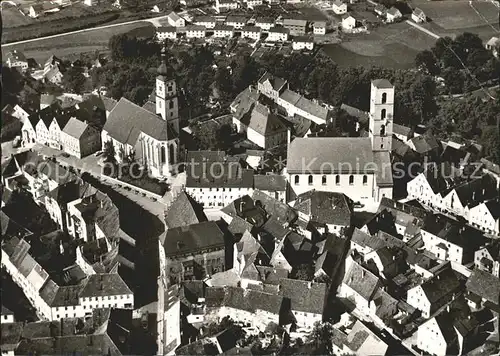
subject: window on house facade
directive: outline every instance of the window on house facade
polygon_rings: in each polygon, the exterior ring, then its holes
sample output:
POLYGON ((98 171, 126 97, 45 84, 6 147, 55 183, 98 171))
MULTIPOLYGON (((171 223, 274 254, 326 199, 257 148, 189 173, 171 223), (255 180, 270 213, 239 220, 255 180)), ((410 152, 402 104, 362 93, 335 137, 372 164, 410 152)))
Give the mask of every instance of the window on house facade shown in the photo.
POLYGON ((308 177, 308 184, 311 185, 313 184, 313 177, 314 176, 310 175, 308 177))
POLYGON ((382 96, 382 104, 385 104, 387 101, 387 93, 383 93, 382 96))
POLYGON ((386 117, 386 109, 382 109, 381 112, 381 119, 385 119, 386 117))
POLYGON ((381 125, 380 131, 380 135, 383 136, 385 136, 386 132, 386 128, 385 125, 381 125))
POLYGON ((169 109, 173 109, 174 107, 174 103, 172 99, 170 102, 169 100, 169 109))
POLYGON ((351 175, 349 177, 349 185, 353 185, 354 183, 354 177, 355 176, 351 175))
POLYGON ((323 175, 322 178, 322 185, 326 185, 327 183, 327 179, 326 175, 323 175))
POLYGON ((363 185, 367 185, 368 183, 368 179, 367 175, 364 175, 363 178, 363 185))
POLYGON ((299 175, 295 175, 294 180, 294 184, 297 185, 299 184, 299 178, 300 180, 299 175))

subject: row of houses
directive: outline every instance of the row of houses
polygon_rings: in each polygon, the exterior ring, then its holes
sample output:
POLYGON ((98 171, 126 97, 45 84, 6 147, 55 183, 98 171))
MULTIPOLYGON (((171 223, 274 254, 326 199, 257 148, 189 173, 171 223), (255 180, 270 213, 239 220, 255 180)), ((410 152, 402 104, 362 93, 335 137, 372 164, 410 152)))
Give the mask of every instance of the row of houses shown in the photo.
POLYGON ((81 158, 101 150, 101 137, 99 129, 82 119, 81 113, 77 107, 72 107, 68 109, 63 109, 57 102, 36 112, 31 114, 24 121, 21 130, 21 136, 25 144, 41 143, 53 148, 64 151, 69 154, 81 158))
POLYGON ((103 354, 116 356, 130 354, 131 352, 130 344, 133 344, 131 335, 133 331, 132 318, 132 311, 123 309, 95 309, 88 318, 67 318, 55 321, 15 322, 13 313, 2 305, 2 319, 1 332, 2 338, 1 342, 2 354, 10 356, 18 354, 26 354, 37 352, 48 354, 64 354, 73 352, 77 347, 80 352, 87 354, 103 354))
MULTIPOLYGON (((2 183, 5 197, 2 212, 2 224, 5 228, 5 235, 2 241, 2 265, 12 277, 13 281, 18 284, 42 318, 48 320, 57 320, 70 317, 82 317, 91 315, 93 309, 106 307, 133 308, 134 300, 132 292, 116 272, 118 264, 117 260, 118 244, 123 233, 120 229, 118 210, 109 197, 87 183, 82 182, 79 177, 52 161, 46 159, 32 151, 26 151, 13 156, 4 163, 2 173, 2 183), (10 197, 16 197, 23 192, 29 192, 32 201, 24 203, 27 211, 40 209, 36 204, 42 204, 58 230, 54 234, 65 233, 75 240, 82 242, 77 248, 76 264, 69 269, 73 272, 64 272, 73 276, 68 282, 62 284, 59 276, 49 274, 39 262, 33 257, 32 244, 40 237, 27 229, 8 215, 16 212, 10 197)), ((60 249, 64 252, 61 242, 60 249)))
POLYGON ((472 226, 494 235, 500 235, 500 207, 498 199, 499 193, 498 179, 498 175, 491 171, 487 170, 480 176, 464 180, 458 176, 447 174, 451 172, 449 166, 445 165, 429 164, 425 170, 408 183, 408 196, 442 212, 463 218, 472 226))
MULTIPOLYGON (((304 36, 308 31, 308 23, 306 20, 287 18, 283 19, 261 18, 252 19, 242 16, 227 16, 224 21, 217 21, 215 17, 207 16, 201 16, 194 18, 191 25, 187 25, 185 19, 173 12, 168 15, 167 19, 169 26, 165 27, 158 27, 157 32, 158 40, 173 39, 177 38, 177 34, 185 34, 187 38, 204 38, 208 32, 213 33, 215 37, 230 37, 234 36, 235 32, 241 33, 241 37, 259 40, 262 34, 267 33, 270 41, 287 41, 289 36, 304 36)), ((321 35, 326 33, 326 23, 323 21, 317 21, 312 24, 313 34, 321 35)))

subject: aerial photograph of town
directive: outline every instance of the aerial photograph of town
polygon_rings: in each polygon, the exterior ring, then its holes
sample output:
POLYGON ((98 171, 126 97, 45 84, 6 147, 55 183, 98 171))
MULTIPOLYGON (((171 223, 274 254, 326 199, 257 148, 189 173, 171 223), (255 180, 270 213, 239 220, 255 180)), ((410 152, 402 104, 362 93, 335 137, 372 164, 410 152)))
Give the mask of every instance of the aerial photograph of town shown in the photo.
POLYGON ((1 0, 1 254, 1 356, 28 355, 117 356, 122 355, 267 355, 271 356, 318 355, 397 356, 500 355, 500 0, 1 0))

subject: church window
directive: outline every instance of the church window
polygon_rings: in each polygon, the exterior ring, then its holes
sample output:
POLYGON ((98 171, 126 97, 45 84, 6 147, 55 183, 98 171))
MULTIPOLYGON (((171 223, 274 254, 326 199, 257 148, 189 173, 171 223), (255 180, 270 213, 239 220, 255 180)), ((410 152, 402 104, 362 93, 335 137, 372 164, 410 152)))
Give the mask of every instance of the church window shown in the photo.
POLYGON ((386 136, 385 135, 386 128, 385 125, 381 125, 380 131, 380 135, 382 136, 386 136))
POLYGON ((311 185, 313 184, 313 177, 314 176, 310 175, 308 177, 308 184, 311 185))
POLYGON ((335 179, 335 183, 336 185, 340 185, 340 175, 336 175, 335 179))
POLYGON ((295 175, 294 180, 295 185, 298 185, 299 183, 299 175, 295 175))
POLYGON ((386 109, 382 109, 381 112, 381 119, 385 119, 386 117, 386 109))
POLYGON ((170 164, 174 164, 175 162, 175 158, 174 145, 170 144, 172 145, 169 145, 169 154, 170 164))
POLYGON ((385 104, 387 100, 387 93, 383 93, 382 96, 382 104, 385 104))
POLYGON ((349 177, 349 185, 353 185, 354 183, 354 177, 355 176, 351 175, 349 177))
POLYGON ((169 101, 169 109, 173 109, 174 108, 174 104, 173 100, 171 101, 169 101))
POLYGON ((384 144, 382 143, 380 146, 381 150, 382 149, 384 148, 384 144))
POLYGON ((363 175, 363 185, 367 185, 368 183, 368 179, 367 175, 363 175))
POLYGON ((161 162, 162 164, 166 163, 166 148, 165 146, 161 146, 161 162))
POLYGON ((326 175, 323 175, 322 178, 322 185, 326 185, 327 183, 327 179, 326 175))

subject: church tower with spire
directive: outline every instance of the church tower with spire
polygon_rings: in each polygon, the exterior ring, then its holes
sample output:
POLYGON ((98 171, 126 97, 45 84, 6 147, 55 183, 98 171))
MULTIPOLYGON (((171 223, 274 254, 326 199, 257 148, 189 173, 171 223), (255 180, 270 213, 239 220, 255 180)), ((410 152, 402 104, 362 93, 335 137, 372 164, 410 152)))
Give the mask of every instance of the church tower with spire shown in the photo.
POLYGON ((165 47, 163 46, 161 56, 161 63, 157 71, 158 74, 156 80, 156 113, 158 114, 171 125, 177 134, 179 133, 179 118, 178 105, 177 90, 175 76, 171 67, 167 64, 165 47))

